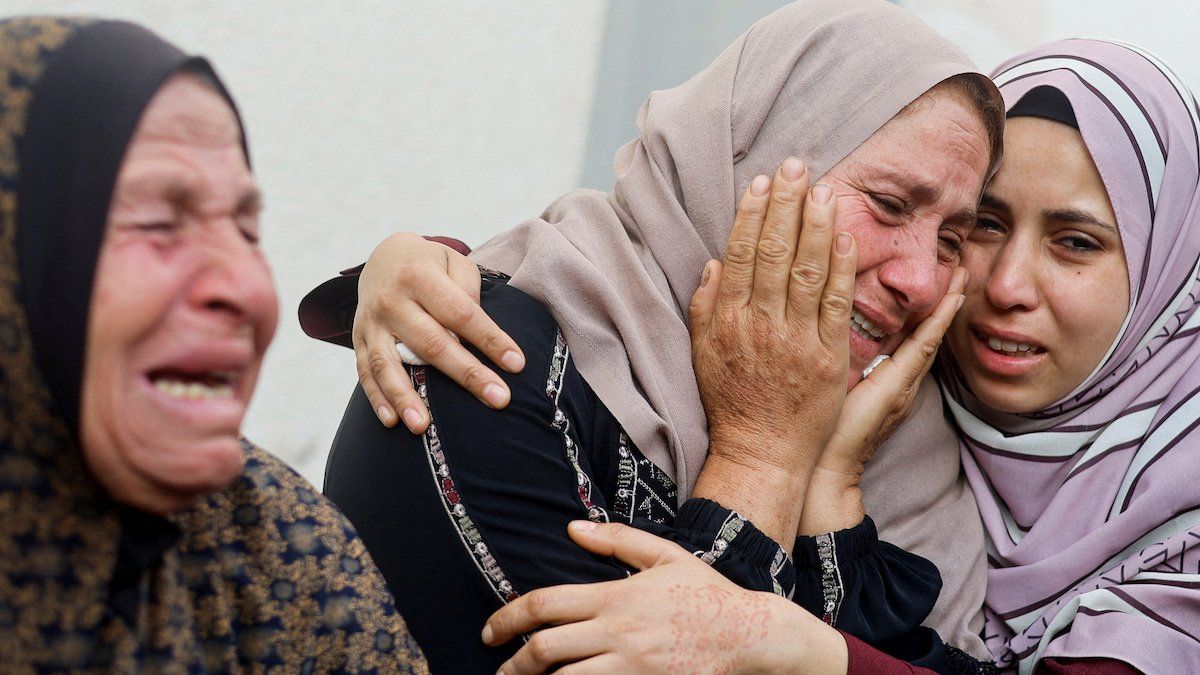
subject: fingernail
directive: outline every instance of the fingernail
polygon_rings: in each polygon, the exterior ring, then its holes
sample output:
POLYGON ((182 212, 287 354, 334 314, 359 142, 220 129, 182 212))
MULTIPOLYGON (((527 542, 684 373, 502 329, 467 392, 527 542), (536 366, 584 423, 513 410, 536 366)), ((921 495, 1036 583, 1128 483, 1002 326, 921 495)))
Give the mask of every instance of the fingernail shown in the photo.
POLYGON ((395 422, 394 413, 390 408, 384 405, 380 405, 377 409, 377 415, 382 423, 386 426, 392 426, 395 422))
POLYGON ((482 631, 482 640, 487 644, 491 644, 493 637, 493 630, 489 623, 485 625, 482 631))
POLYGON ((770 185, 770 178, 764 175, 758 175, 753 180, 750 187, 751 193, 756 196, 762 196, 768 193, 770 185))
POLYGON ((804 173, 804 165, 798 158, 790 157, 782 164, 782 174, 783 178, 789 181, 794 181, 799 179, 804 173))
POLYGON ((483 397, 488 404, 495 408, 500 408, 506 405, 508 397, 505 389, 494 383, 490 383, 483 388, 483 397))
POLYGON ((965 299, 965 295, 960 295, 957 301, 957 309, 961 309, 961 308, 964 303, 965 299))
POLYGON ((814 185, 810 191, 811 196, 814 202, 818 204, 825 204, 829 202, 832 194, 831 188, 827 185, 819 182, 818 184, 814 185))
POLYGON ((415 431, 422 422, 422 416, 415 408, 407 408, 403 413, 403 419, 407 427, 411 430, 415 431))
POLYGON ((568 528, 580 532, 588 532, 594 530, 596 527, 596 523, 591 521, 583 520, 577 520, 569 522, 568 528))
POLYGON ((840 255, 845 255, 849 253, 853 239, 849 233, 845 232, 841 232, 836 236, 835 247, 836 252, 840 255))
POLYGON ((705 287, 708 282, 711 275, 712 261, 707 261, 703 270, 700 286, 701 288, 705 287))
POLYGON ((523 369, 525 362, 524 357, 518 352, 514 350, 508 350, 501 358, 501 363, 509 372, 518 372, 523 369))

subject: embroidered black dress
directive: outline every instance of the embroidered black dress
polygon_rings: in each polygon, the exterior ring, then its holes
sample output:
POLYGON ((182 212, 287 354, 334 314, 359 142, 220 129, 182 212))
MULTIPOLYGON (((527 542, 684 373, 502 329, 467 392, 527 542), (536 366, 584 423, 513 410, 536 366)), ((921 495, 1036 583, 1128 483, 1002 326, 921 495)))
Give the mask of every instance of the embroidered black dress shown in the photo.
MULTIPOLYGON (((569 350, 552 317, 540 304, 495 275, 485 275, 481 292, 483 309, 522 346, 528 364, 519 375, 503 374, 513 396, 506 410, 494 411, 432 367, 410 367, 412 381, 431 411, 432 423, 423 436, 381 426, 360 387, 353 393, 328 461, 325 491, 356 526, 396 597, 397 606, 436 672, 481 672, 498 667, 519 645, 485 648, 478 635, 487 617, 508 600, 538 587, 621 578, 632 572, 620 562, 592 555, 570 542, 565 526, 574 518, 629 523, 683 545, 742 587, 789 596, 831 624, 876 645, 900 641, 910 660, 943 664, 946 652, 931 631, 913 641, 913 631, 929 612, 941 586, 934 564, 879 541, 870 519, 848 531, 797 540, 793 559, 745 518, 707 499, 680 500, 671 478, 641 454, 575 368, 569 350)), ((352 276, 331 281, 302 305, 306 326, 316 323, 349 327, 356 298, 352 276)))

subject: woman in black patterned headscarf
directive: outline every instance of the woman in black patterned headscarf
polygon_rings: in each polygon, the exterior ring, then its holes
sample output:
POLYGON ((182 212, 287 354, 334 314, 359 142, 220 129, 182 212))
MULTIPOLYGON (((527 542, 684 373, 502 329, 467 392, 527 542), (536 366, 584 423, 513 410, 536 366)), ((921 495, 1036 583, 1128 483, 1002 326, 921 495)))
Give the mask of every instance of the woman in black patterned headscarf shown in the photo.
POLYGON ((258 198, 233 104, 209 66, 130 23, 24 18, 0 22, 0 659, 6 672, 55 671, 427 671, 422 659, 369 556, 346 520, 293 471, 237 434, 276 321, 277 299, 257 241, 258 198))

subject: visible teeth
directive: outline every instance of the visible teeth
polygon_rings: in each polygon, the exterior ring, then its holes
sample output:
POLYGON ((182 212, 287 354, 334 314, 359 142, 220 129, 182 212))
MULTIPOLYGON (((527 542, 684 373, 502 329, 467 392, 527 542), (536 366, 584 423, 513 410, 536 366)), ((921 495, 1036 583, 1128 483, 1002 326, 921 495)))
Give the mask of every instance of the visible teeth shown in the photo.
POLYGON ((880 340, 887 334, 882 330, 875 326, 858 311, 854 310, 852 313, 852 318, 851 327, 858 333, 864 337, 876 341, 880 340))
POLYGON ((197 382, 184 382, 179 380, 157 379, 154 383, 155 388, 168 395, 176 398, 196 400, 202 399, 233 398, 233 388, 228 384, 220 384, 208 385, 197 382))
POLYGON ((987 345, 993 350, 1012 354, 1021 353, 1026 353, 1037 350, 1036 348, 1026 343, 1021 343, 1009 341, 1004 341, 994 337, 987 337, 987 345))

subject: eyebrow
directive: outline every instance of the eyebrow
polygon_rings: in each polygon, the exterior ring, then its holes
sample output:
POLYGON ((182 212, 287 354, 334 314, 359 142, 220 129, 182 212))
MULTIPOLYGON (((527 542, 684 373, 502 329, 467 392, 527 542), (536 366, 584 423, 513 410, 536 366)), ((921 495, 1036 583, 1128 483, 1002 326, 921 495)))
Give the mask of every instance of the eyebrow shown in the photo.
POLYGON ((1010 206, 1007 202, 988 193, 984 192, 981 196, 979 205, 999 210, 1011 210, 1010 206))
MULTIPOLYGON (((900 172, 890 172, 885 176, 898 186, 907 186, 905 188, 917 203, 931 203, 936 201, 941 193, 939 189, 931 185, 922 182, 911 174, 900 172)), ((977 211, 973 206, 964 208, 944 219, 943 223, 954 225, 969 224, 973 225, 977 219, 977 211)))
POLYGON ((1087 212, 1079 209, 1069 208, 1064 209, 1056 209, 1044 210, 1042 214, 1044 218, 1061 222, 1084 223, 1093 225, 1110 231, 1114 234, 1118 232, 1117 227, 1099 219, 1087 212))
MULTIPOLYGON (((1061 222, 1089 224, 1105 229, 1113 233, 1118 233, 1117 227, 1098 218, 1092 214, 1081 209, 1072 208, 1044 209, 1041 214, 1044 219, 1061 222)), ((1003 200, 985 192, 981 197, 980 202, 981 206, 1004 211, 1011 211, 1010 205, 1003 200)))
MULTIPOLYGON (((198 193, 191 182, 176 176, 150 175, 131 180, 123 186, 136 198, 142 195, 162 190, 168 200, 179 203, 188 204, 194 203, 198 193)), ((241 211, 261 211, 263 204, 263 199, 261 191, 256 184, 252 183, 243 189, 237 200, 237 209, 241 211)))

